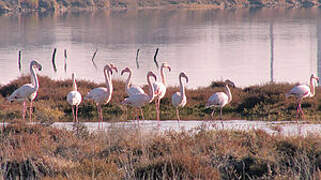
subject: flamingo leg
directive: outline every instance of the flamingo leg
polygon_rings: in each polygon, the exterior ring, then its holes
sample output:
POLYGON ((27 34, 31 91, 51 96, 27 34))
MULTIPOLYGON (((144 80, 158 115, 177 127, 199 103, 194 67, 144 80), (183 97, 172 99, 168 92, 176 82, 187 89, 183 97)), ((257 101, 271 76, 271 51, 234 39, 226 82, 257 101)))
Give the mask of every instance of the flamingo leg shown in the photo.
POLYGON ((32 114, 33 110, 32 105, 33 107, 33 101, 31 101, 30 104, 29 112, 30 114, 30 122, 32 122, 32 114))
POLYGON ((211 114, 211 118, 213 121, 214 117, 214 114, 215 110, 214 108, 211 114))
POLYGON ((78 105, 76 105, 76 121, 78 124, 78 105))
POLYGON ((142 107, 141 109, 140 107, 140 112, 143 120, 145 120, 143 113, 142 107))
POLYGON ((298 120, 299 116, 299 110, 300 112, 299 108, 299 104, 298 103, 297 107, 296 111, 297 109, 296 116, 296 120, 298 120))
POLYGON ((23 108, 22 113, 23 120, 25 120, 26 110, 26 102, 24 100, 23 104, 23 108))
POLYGON ((302 109, 301 104, 299 106, 300 110, 303 120, 305 120, 304 113, 302 109))
POLYGON ((140 127, 139 122, 140 118, 139 120, 139 111, 140 110, 136 109, 137 119, 138 129, 140 127))
POLYGON ((223 120, 222 117, 222 106, 220 109, 220 119, 223 120))
POLYGON ((99 104, 95 104, 97 105, 97 109, 99 118, 98 123, 98 129, 102 128, 99 126, 101 126, 102 116, 101 106, 99 104))
POLYGON ((179 122, 180 121, 179 110, 180 109, 176 108, 176 113, 178 121, 179 122))
POLYGON ((73 122, 75 122, 74 107, 72 104, 72 110, 73 118, 73 122))

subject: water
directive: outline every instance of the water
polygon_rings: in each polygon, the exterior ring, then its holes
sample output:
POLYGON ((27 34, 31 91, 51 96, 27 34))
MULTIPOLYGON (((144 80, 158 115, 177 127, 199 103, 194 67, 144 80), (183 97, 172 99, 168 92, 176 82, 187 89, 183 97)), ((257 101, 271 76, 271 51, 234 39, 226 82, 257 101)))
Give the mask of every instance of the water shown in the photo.
MULTIPOLYGON (((121 12, 82 13, 57 16, 48 15, 44 16, 35 15, 23 16, 0 16, 0 84, 5 84, 15 79, 21 75, 29 73, 29 64, 32 59, 38 60, 43 66, 43 71, 38 74, 49 76, 53 79, 62 79, 71 78, 71 73, 75 71, 77 78, 99 82, 104 82, 102 68, 107 63, 114 63, 120 70, 127 66, 133 69, 134 73, 133 78, 134 83, 141 85, 146 83, 146 72, 150 70, 157 72, 153 59, 156 48, 160 49, 157 57, 159 62, 167 61, 172 67, 172 72, 167 73, 169 85, 178 85, 178 73, 184 71, 189 77, 188 88, 195 88, 209 85, 211 81, 218 80, 231 79, 236 85, 241 87, 273 81, 278 82, 306 82, 312 72, 320 75, 320 60, 321 30, 320 9, 275 9, 249 10, 245 9, 232 11, 212 10, 152 10, 121 12), (51 63, 51 58, 54 48, 57 48, 56 60, 58 72, 54 72, 51 63), (22 73, 18 71, 17 59, 19 50, 22 50, 22 73), (98 49, 95 59, 98 69, 96 70, 92 64, 91 59, 96 49, 98 49), (136 51, 140 47, 139 60, 140 68, 136 69, 136 51), (67 49, 67 72, 64 71, 64 49, 67 49)), ((114 78, 124 80, 128 77, 121 77, 119 72, 114 78)))

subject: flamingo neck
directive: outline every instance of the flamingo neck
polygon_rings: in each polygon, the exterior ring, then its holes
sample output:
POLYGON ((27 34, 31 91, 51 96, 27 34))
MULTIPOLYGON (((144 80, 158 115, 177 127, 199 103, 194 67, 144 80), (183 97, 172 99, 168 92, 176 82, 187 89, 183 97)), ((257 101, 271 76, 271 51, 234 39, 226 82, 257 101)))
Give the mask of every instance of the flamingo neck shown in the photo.
POLYGON ((34 64, 30 65, 31 79, 33 85, 36 90, 40 89, 39 88, 39 85, 38 78, 35 72, 35 68, 34 70, 33 65, 34 64))
POLYGON ((182 82, 182 76, 179 77, 180 89, 181 97, 184 97, 185 95, 185 91, 184 84, 182 82))
POLYGON ((129 73, 129 75, 126 81, 126 90, 127 92, 130 87, 131 83, 130 82, 132 74, 132 71, 128 71, 129 73))
POLYGON ((232 95, 229 87, 227 83, 225 87, 226 90, 227 91, 225 91, 228 97, 228 102, 231 102, 232 100, 232 95))
POLYGON ((111 96, 113 88, 112 85, 111 80, 112 82, 112 80, 111 76, 110 71, 109 69, 105 69, 104 72, 106 85, 109 96, 111 96))
POLYGON ((154 89, 150 79, 150 76, 147 76, 147 81, 150 89, 149 92, 148 96, 149 98, 149 102, 152 102, 155 96, 154 91, 154 89))
POLYGON ((166 87, 167 87, 167 83, 164 70, 164 66, 162 66, 161 69, 160 73, 161 75, 162 82, 165 86, 166 87))
POLYGON ((77 86, 76 81, 74 75, 72 79, 73 80, 73 84, 72 87, 73 91, 77 91, 77 86))
POLYGON ((313 78, 311 76, 310 81, 310 90, 311 94, 310 92, 310 97, 313 97, 315 94, 315 87, 313 82, 313 78))

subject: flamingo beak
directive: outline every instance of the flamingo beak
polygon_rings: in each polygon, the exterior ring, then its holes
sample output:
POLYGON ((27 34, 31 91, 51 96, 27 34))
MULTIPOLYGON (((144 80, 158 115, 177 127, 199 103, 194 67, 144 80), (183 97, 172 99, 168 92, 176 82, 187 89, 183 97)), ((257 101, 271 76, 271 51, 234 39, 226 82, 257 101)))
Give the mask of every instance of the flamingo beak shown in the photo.
POLYGON ((121 71, 121 75, 122 77, 123 73, 127 72, 125 70, 125 69, 121 71))
POLYGON ((170 72, 171 72, 171 68, 172 67, 168 66, 167 67, 169 71, 170 72))
POLYGON ((185 75, 184 77, 186 78, 186 82, 187 84, 189 80, 187 76, 185 75))

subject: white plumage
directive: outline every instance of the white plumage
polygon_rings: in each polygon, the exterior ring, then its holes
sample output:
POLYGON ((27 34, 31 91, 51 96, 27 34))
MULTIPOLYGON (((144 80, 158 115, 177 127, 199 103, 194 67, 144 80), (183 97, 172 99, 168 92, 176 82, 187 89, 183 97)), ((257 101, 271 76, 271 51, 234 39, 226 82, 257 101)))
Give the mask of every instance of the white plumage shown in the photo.
POLYGON ((106 85, 107 88, 101 87, 95 88, 91 90, 85 98, 85 100, 93 100, 96 104, 97 108, 100 118, 100 122, 104 121, 103 120, 103 118, 101 106, 103 104, 107 104, 111 99, 113 90, 112 79, 112 69, 113 69, 117 72, 118 72, 117 68, 112 64, 108 65, 108 64, 104 66, 104 73, 106 85))
POLYGON ((132 72, 130 68, 128 67, 126 67, 126 68, 122 70, 121 75, 122 75, 126 72, 130 73, 129 74, 129 75, 126 81, 126 85, 125 89, 127 94, 129 95, 127 96, 131 96, 137 94, 143 94, 144 92, 142 88, 135 85, 131 84, 130 79, 131 81, 132 72))
POLYGON ((72 106, 73 120, 76 122, 78 122, 78 107, 81 102, 82 98, 81 94, 77 91, 77 86, 75 77, 74 73, 72 73, 73 89, 73 90, 68 93, 67 96, 67 102, 72 106), (74 109, 74 105, 76 109, 75 111, 74 109))
POLYGON ((179 121, 180 121, 179 110, 178 108, 180 107, 184 107, 186 103, 187 102, 185 93, 184 84, 182 82, 182 78, 183 76, 186 80, 186 83, 188 83, 188 77, 184 74, 186 73, 181 72, 179 75, 180 91, 181 92, 177 92, 172 95, 172 103, 174 107, 175 105, 176 109, 176 113, 178 120, 179 121))
MULTIPOLYGON (((220 119, 222 119, 222 110, 224 106, 231 102, 232 98, 232 95, 230 90, 228 84, 230 84, 234 85, 234 83, 229 80, 226 80, 225 83, 225 92, 217 92, 212 95, 208 100, 207 104, 206 105, 207 108, 212 106, 221 108, 220 109, 220 119)), ((216 110, 213 110, 212 114, 211 112, 211 117, 213 120, 214 111, 216 110)))
POLYGON ((285 95, 287 99, 290 96, 295 96, 297 99, 297 117, 298 119, 300 112, 304 120, 304 113, 301 107, 301 105, 303 98, 309 97, 313 97, 315 94, 315 86, 313 80, 317 80, 319 83, 319 78, 315 76, 312 74, 310 78, 310 85, 302 84, 298 85, 293 88, 285 95))
POLYGON ((37 61, 33 61, 30 63, 30 67, 31 79, 32 83, 26 84, 14 91, 7 99, 10 102, 16 101, 21 102, 23 102, 23 106, 22 115, 23 119, 25 119, 26 107, 26 101, 30 101, 30 107, 29 111, 30 119, 30 123, 32 120, 32 103, 35 98, 36 98, 38 89, 39 89, 39 85, 38 78, 35 72, 35 69, 33 68, 37 68, 40 72, 42 70, 42 66, 37 61))
POLYGON ((165 62, 163 62, 161 67, 160 72, 162 82, 157 82, 159 81, 154 82, 153 85, 155 96, 155 102, 157 117, 158 122, 159 124, 160 116, 160 100, 165 96, 166 92, 166 88, 167 84, 165 75, 164 70, 164 68, 166 68, 170 71, 171 71, 171 67, 165 62))
MULTIPOLYGON (((149 94, 145 93, 145 92, 140 94, 136 94, 132 95, 127 98, 126 97, 122 103, 122 104, 129 105, 140 109, 142 117, 144 120, 143 113, 141 107, 148 103, 152 102, 155 96, 150 79, 151 76, 154 77, 154 78, 156 82, 156 75, 152 72, 151 71, 147 73, 147 80, 150 90, 149 94)), ((137 113, 137 117, 139 121, 138 115, 137 113)))

